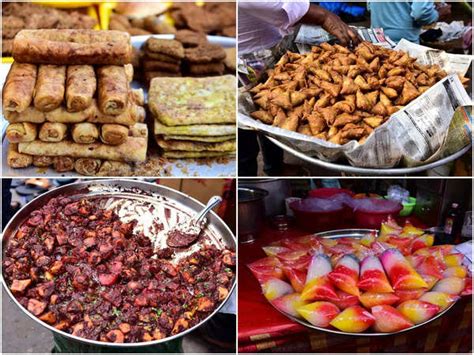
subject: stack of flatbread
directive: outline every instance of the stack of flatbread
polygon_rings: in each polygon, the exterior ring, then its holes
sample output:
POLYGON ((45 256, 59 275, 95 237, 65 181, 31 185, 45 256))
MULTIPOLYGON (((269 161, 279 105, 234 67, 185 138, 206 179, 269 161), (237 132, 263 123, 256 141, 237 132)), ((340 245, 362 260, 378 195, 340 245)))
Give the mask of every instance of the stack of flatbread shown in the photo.
POLYGON ((130 89, 130 82, 133 77, 133 68, 130 64, 131 47, 129 34, 117 31, 57 30, 23 30, 14 38, 13 53, 15 61, 12 65, 3 88, 3 115, 10 123, 5 134, 10 143, 7 158, 10 167, 23 168, 33 165, 37 167, 53 167, 59 172, 74 171, 86 175, 117 175, 131 171, 128 163, 145 161, 148 141, 147 126, 143 123, 145 116, 143 91, 130 89))
POLYGON ((152 79, 148 96, 149 108, 154 117, 154 132, 157 143, 163 151, 163 156, 169 158, 202 158, 235 155, 236 141, 235 143, 236 125, 235 100, 236 82, 235 77, 231 75, 197 78, 188 77, 178 78, 156 78, 152 79))

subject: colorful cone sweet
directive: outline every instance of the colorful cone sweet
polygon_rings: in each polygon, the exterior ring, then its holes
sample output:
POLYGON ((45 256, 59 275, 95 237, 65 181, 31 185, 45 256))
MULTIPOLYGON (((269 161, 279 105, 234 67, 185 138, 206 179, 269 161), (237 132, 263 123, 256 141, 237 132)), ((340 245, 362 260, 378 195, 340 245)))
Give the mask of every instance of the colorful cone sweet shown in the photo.
POLYGON ((443 310, 459 299, 459 297, 454 295, 446 294, 448 293, 430 291, 422 295, 419 299, 421 301, 427 302, 433 304, 434 304, 440 307, 440 310, 443 310))
POLYGON ((367 292, 358 297, 363 306, 369 309, 375 306, 380 305, 391 305, 399 301, 399 297, 393 293, 379 293, 367 292))
POLYGON ((389 237, 388 235, 386 242, 397 248, 404 255, 409 255, 413 238, 409 237, 403 237, 396 235, 390 235, 389 237))
POLYGON ((261 259, 247 265, 247 266, 251 271, 260 283, 261 283, 271 278, 283 279, 284 277, 282 266, 281 262, 275 257, 267 257, 262 259, 261 259))
POLYGON ((357 285, 359 276, 359 263, 357 258, 353 255, 347 254, 340 259, 336 265, 334 270, 328 274, 329 279, 336 287, 345 292, 359 297, 359 290, 357 285))
POLYGON ((427 291, 431 290, 434 286, 439 280, 439 279, 433 276, 429 275, 425 275, 421 274, 421 275, 423 279, 427 284, 429 286, 425 289, 427 290, 423 289, 421 290, 426 291, 427 291))
POLYGON ((423 248, 432 246, 434 242, 434 235, 432 234, 424 234, 414 239, 411 245, 411 253, 413 253, 417 250, 423 248))
POLYGON ((388 280, 382 265, 377 256, 367 256, 362 262, 360 268, 360 276, 358 284, 358 287, 363 290, 370 292, 393 292, 393 289, 390 284, 388 280))
POLYGON ((415 227, 409 222, 407 222, 403 228, 400 234, 403 235, 415 235, 419 236, 424 234, 424 233, 423 229, 415 227))
POLYGON ((338 308, 342 310, 352 306, 358 305, 359 303, 359 297, 352 295, 340 290, 336 290, 336 293, 339 299, 331 301, 338 307, 338 308))
POLYGON ((328 327, 330 323, 340 312, 337 306, 329 302, 320 301, 301 306, 296 309, 299 315, 305 319, 313 325, 319 327, 328 327))
POLYGON ((444 263, 440 261, 433 256, 429 255, 431 256, 425 256, 423 261, 416 266, 416 269, 418 273, 433 276, 439 279, 443 278, 443 273, 446 267, 445 267, 444 263))
POLYGON ((364 246, 369 247, 376 241, 376 232, 372 232, 365 235, 360 239, 360 243, 364 246))
POLYGON ((399 301, 396 303, 401 303, 405 301, 410 300, 419 299, 426 291, 426 289, 418 289, 416 290, 395 290, 395 294, 398 298, 399 296, 399 301))
POLYGON ((373 326, 373 329, 378 332, 382 332, 387 333, 396 332, 410 327, 414 325, 413 323, 404 316, 398 310, 391 306, 387 305, 380 305, 372 308, 372 314, 375 318, 375 322, 373 326))
POLYGON ((445 271, 444 269, 443 276, 444 278, 451 277, 465 278, 467 275, 467 269, 465 266, 461 265, 462 266, 454 266, 448 267, 445 271))
POLYGON ((306 275, 304 271, 287 267, 283 267, 283 272, 286 277, 290 282, 293 288, 296 292, 300 293, 303 291, 305 283, 306 275))
POLYGON ((394 289, 403 290, 407 290, 423 288, 429 287, 426 283, 399 251, 395 249, 388 249, 379 257, 394 289))
POLYGON ((360 306, 354 306, 347 308, 336 316, 330 323, 334 327, 340 330, 345 332, 356 333, 362 332, 369 328, 375 321, 375 317, 371 313, 360 306))
POLYGON ((472 295, 472 278, 470 277, 465 279, 465 287, 463 291, 461 292, 461 296, 468 296, 472 295))
POLYGON ((453 295, 459 295, 464 289, 465 285, 465 281, 463 278, 455 277, 449 277, 439 281, 436 284, 433 288, 432 291, 437 292, 441 292, 453 295))
POLYGON ((271 301, 287 294, 294 293, 294 291, 291 285, 279 279, 274 278, 270 278, 263 283, 261 285, 264 295, 269 301, 271 301))
POLYGON ((397 310, 414 324, 419 324, 424 322, 430 319, 434 316, 440 311, 440 307, 434 304, 429 303, 418 300, 409 300, 400 304, 397 308, 397 310))
POLYGON ((461 253, 452 253, 454 254, 449 254, 444 256, 444 261, 447 267, 458 266, 462 265, 462 263, 464 259, 464 255, 461 253))
POLYGON ((280 253, 291 251, 288 248, 280 246, 265 246, 267 247, 262 247, 263 250, 268 257, 273 257, 280 253))
POLYGON ((388 219, 386 222, 381 223, 380 235, 378 239, 381 241, 385 241, 385 239, 388 235, 392 234, 396 235, 400 233, 401 233, 402 229, 390 215, 388 219))
POLYGON ((338 299, 338 297, 333 286, 326 275, 317 277, 312 280, 306 284, 301 294, 302 300, 310 302, 311 301, 333 301, 338 299))
POLYGON ((298 318, 301 316, 297 311, 298 308, 303 306, 307 303, 301 300, 299 293, 292 293, 280 297, 275 299, 271 302, 276 308, 283 312, 298 318))
POLYGON ((323 254, 314 254, 312 257, 307 271, 306 282, 307 283, 313 280, 318 277, 328 275, 332 270, 331 263, 329 257, 323 254))

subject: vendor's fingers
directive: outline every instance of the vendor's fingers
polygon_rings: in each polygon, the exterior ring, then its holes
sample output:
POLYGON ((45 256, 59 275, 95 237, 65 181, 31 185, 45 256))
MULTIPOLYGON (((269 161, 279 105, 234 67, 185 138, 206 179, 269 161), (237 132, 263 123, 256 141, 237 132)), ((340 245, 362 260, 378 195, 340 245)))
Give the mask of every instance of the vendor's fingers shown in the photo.
POLYGON ((351 39, 353 46, 355 46, 359 44, 362 40, 358 34, 358 33, 353 30, 350 27, 348 30, 348 34, 351 39))

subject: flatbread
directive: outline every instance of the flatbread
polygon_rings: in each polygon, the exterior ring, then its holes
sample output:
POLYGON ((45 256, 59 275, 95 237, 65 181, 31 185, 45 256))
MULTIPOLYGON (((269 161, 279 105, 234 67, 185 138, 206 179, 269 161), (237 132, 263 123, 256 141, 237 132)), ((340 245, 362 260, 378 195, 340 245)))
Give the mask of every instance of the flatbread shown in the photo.
POLYGON ((197 78, 189 77, 176 78, 166 77, 152 79, 148 96, 148 100, 151 112, 164 124, 168 126, 176 126, 200 124, 231 123, 236 123, 235 101, 236 97, 236 78, 231 75, 223 75, 225 76, 197 78))
POLYGON ((194 136, 215 136, 236 135, 236 129, 235 125, 221 125, 217 124, 199 125, 168 126, 161 123, 159 120, 155 119, 154 122, 154 135, 179 135, 194 136))
POLYGON ((236 150, 236 144, 235 140, 231 140, 223 142, 213 143, 194 142, 190 141, 176 140, 166 140, 158 136, 157 135, 156 140, 159 146, 165 151, 179 151, 200 152, 204 151, 215 152, 231 152, 236 150))
POLYGON ((234 135, 212 136, 207 137, 205 136, 191 136, 169 135, 165 135, 164 134, 163 139, 168 140, 182 140, 187 141, 208 142, 210 143, 215 142, 222 142, 230 140, 235 140, 236 136, 234 135))
POLYGON ((163 153, 163 157, 168 158, 173 158, 177 159, 184 158, 208 158, 215 157, 232 156, 236 153, 230 152, 197 152, 175 151, 166 151, 163 153))

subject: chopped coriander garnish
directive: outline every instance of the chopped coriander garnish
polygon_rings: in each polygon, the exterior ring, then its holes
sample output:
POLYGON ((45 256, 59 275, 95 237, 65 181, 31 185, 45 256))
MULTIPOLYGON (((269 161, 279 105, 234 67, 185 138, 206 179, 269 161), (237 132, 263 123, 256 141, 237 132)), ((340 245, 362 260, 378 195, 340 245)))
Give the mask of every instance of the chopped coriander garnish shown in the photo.
POLYGON ((112 314, 116 316, 120 316, 121 315, 121 311, 115 307, 113 307, 112 312, 112 314))
POLYGON ((204 294, 202 293, 200 293, 196 295, 196 298, 200 298, 204 297, 204 294))

